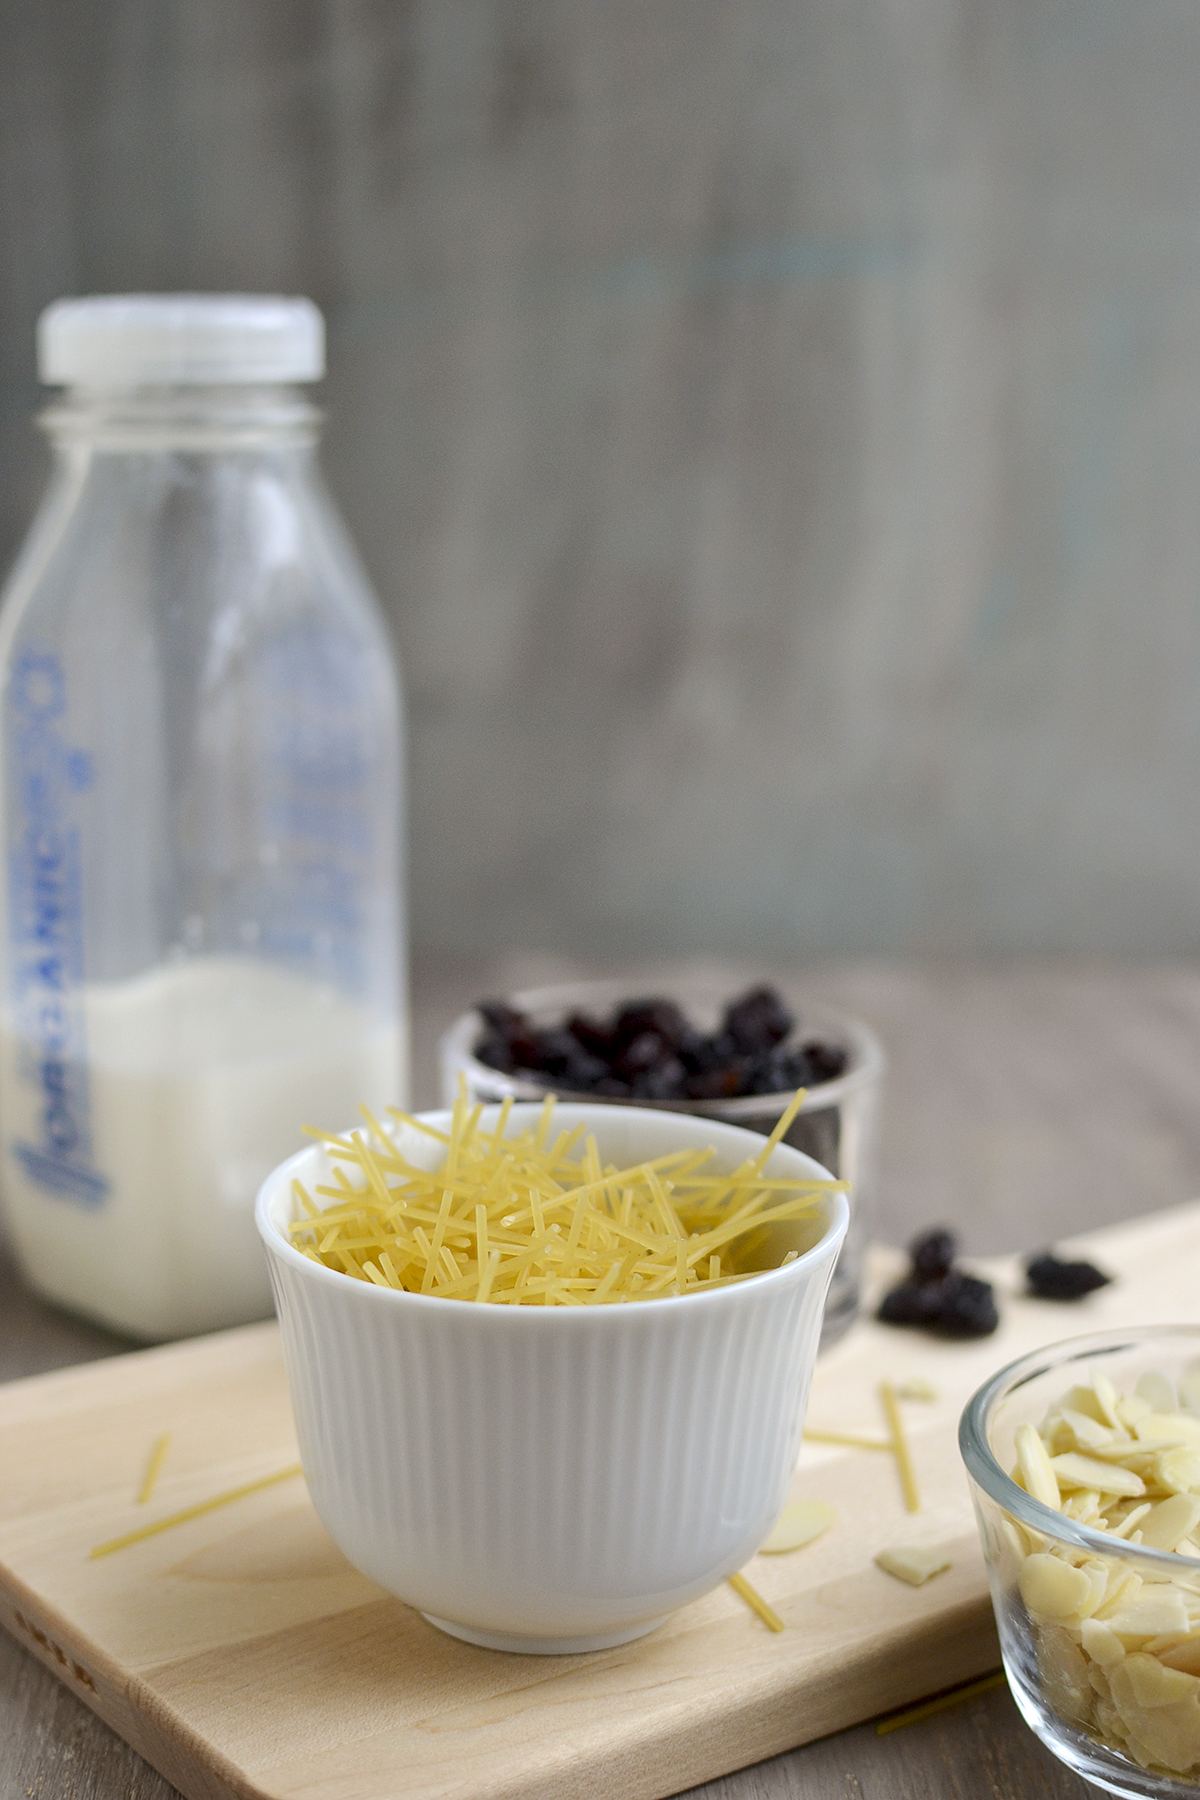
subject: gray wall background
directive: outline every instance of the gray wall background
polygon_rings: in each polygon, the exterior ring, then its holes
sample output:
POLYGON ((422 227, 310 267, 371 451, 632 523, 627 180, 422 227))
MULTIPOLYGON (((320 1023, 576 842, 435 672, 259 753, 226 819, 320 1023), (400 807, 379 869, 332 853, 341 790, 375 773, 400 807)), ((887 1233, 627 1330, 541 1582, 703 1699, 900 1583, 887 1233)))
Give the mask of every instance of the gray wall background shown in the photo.
POLYGON ((789 958, 865 951, 1191 953, 1200 950, 1200 14, 1192 0, 45 0, 0 2, 0 551, 12 553, 46 471, 35 433, 34 319, 60 293, 187 288, 309 292, 331 328, 326 469, 393 623, 410 693, 413 927, 418 947, 452 953, 538 944, 581 953, 717 950, 789 958))

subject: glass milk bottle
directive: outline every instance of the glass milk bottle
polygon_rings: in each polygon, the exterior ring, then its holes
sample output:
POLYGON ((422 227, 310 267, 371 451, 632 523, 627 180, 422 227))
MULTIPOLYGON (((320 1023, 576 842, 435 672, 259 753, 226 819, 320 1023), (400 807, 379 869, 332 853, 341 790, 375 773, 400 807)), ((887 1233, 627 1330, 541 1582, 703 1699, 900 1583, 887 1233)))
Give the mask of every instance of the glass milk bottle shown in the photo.
POLYGON ((28 1282, 46 1297, 116 1329, 155 1340, 268 1316, 271 1292, 251 1216, 257 1187, 273 1165, 303 1145, 302 1125, 346 1126, 360 1104, 405 1104, 407 1081, 399 870, 401 797, 399 695, 385 626, 316 467, 317 414, 298 386, 323 375, 323 319, 309 301, 236 296, 133 296, 59 301, 39 321, 40 375, 67 390, 44 417, 57 457, 51 487, 10 580, 0 614, 0 776, 5 859, 0 937, 0 1171, 7 1224, 28 1282))

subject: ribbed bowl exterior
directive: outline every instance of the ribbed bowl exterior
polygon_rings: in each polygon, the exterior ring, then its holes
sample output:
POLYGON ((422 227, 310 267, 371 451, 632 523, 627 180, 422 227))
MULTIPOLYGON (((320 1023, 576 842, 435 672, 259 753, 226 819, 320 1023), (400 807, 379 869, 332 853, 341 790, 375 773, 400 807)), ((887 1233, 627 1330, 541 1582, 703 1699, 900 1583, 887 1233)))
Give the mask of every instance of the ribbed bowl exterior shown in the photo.
MULTIPOLYGON (((796 1460, 828 1282, 845 1225, 845 1200, 831 1194, 823 1239, 799 1260, 751 1282, 681 1298, 591 1309, 483 1306, 380 1290, 319 1267, 287 1246, 277 1226, 290 1216, 290 1186, 310 1151, 273 1175, 260 1197, 260 1228, 267 1246, 304 1469, 315 1507, 335 1542, 358 1569, 419 1610, 473 1631, 566 1640, 632 1628, 695 1598, 745 1562, 765 1536, 785 1500, 796 1460)), ((684 1142, 738 1139, 726 1148, 731 1166, 762 1140, 702 1121, 684 1121, 684 1142)), ((795 1152, 782 1150, 770 1166, 773 1174, 822 1172, 795 1152)), ((680 1143, 679 1117, 639 1112, 637 1120, 666 1120, 672 1145, 680 1143)), ((557 1115, 565 1127, 590 1110, 563 1108, 557 1115)), ((662 1129, 648 1143, 641 1155, 661 1154, 662 1129)), ((594 1128, 605 1153, 603 1116, 594 1128)))

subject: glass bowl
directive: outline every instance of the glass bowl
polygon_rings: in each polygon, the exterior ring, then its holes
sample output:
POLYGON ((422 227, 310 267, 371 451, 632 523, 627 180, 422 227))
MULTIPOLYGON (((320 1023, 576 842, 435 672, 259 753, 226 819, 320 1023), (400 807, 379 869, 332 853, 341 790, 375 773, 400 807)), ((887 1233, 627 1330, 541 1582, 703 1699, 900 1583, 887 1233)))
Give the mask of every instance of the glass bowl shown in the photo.
MULTIPOLYGON (((1117 1795, 1196 1800, 1200 1792, 1200 1557, 1132 1542, 1077 1521, 1028 1493, 1008 1473, 1017 1466, 1017 1432, 1023 1424, 1037 1428, 1070 1391, 1105 1377, 1119 1396, 1128 1396, 1144 1376, 1143 1394, 1155 1395, 1154 1374, 1187 1381, 1189 1405, 1180 1400, 1180 1410, 1196 1420, 1195 1440, 1200 1451, 1200 1326, 1162 1326, 1100 1333, 1050 1346, 1001 1369, 969 1402, 960 1424, 960 1448, 969 1474, 1008 1682, 1024 1719, 1052 1752, 1084 1778, 1117 1795)), ((1153 1457, 1167 1448, 1161 1436, 1156 1451, 1143 1453, 1148 1500, 1155 1500, 1160 1478, 1152 1473, 1153 1457)))
MULTIPOLYGON (((874 1202, 878 1116, 886 1056, 877 1037, 865 1024, 837 1011, 805 1000, 786 985, 775 984, 798 1018, 792 1036, 802 1042, 818 1038, 844 1049, 848 1061, 838 1078, 812 1086, 784 1141, 849 1183, 850 1226, 830 1286, 821 1335, 822 1351, 840 1339, 858 1315, 864 1257, 874 1202)), ((460 1016, 440 1040, 440 1065, 443 1103, 452 1104, 462 1075, 472 1101, 536 1100, 552 1089, 564 1100, 592 1105, 607 1103, 602 1095, 576 1092, 543 1076, 519 1072, 509 1074, 479 1060, 473 1051, 485 1028, 480 1013, 474 1009, 460 1016)), ((539 1025, 556 1024, 575 1012, 605 1015, 650 991, 645 985, 609 980, 577 982, 515 992, 503 997, 508 1004, 528 1014, 539 1025)), ((701 1116, 769 1136, 792 1095, 789 1091, 718 1100, 613 1099, 610 1104, 643 1106, 701 1116)), ((675 1001, 701 1030, 712 1031, 735 992, 728 983, 686 979, 667 983, 654 994, 675 1001)))

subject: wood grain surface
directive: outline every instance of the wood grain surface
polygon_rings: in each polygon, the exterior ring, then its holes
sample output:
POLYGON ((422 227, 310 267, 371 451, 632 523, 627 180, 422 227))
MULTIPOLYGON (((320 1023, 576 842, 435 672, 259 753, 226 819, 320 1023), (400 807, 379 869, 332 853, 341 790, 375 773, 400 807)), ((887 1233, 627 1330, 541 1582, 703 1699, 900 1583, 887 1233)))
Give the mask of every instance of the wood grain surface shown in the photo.
MULTIPOLYGON (((1200 1190, 1200 977, 1194 969, 930 968, 863 965, 808 972, 814 994, 852 1006, 882 1028, 892 1060, 884 1136, 882 1211, 887 1235, 897 1238, 936 1217, 960 1224, 975 1249, 1015 1247, 1183 1200, 1200 1190), (1034 1123, 983 1218, 977 1196, 980 1153, 998 1123, 1006 1129, 1034 1123), (1029 1202, 1022 1176, 1040 1177, 1037 1143, 1054 1145, 1054 1181, 1029 1202), (1111 1149, 1127 1136, 1158 1150, 1113 1169, 1111 1149), (1046 1065, 1056 1074, 1046 1094, 1046 1065)), ((869 1723, 696 1789, 712 1800, 773 1800, 812 1795, 878 1800, 949 1800, 950 1796, 1076 1800, 1090 1790, 1049 1757, 1020 1722, 1005 1691, 994 1691, 882 1738, 869 1723)), ((11 1638, 0 1633, 0 1797, 4 1800, 169 1800, 170 1787, 11 1638)), ((41 1306, 22 1291, 9 1262, 0 1257, 0 1373, 17 1375, 110 1354, 124 1344, 41 1306)), ((480 992, 578 972, 560 959, 436 966, 417 972, 417 1100, 430 1103, 433 1042, 438 1029, 480 992)))

